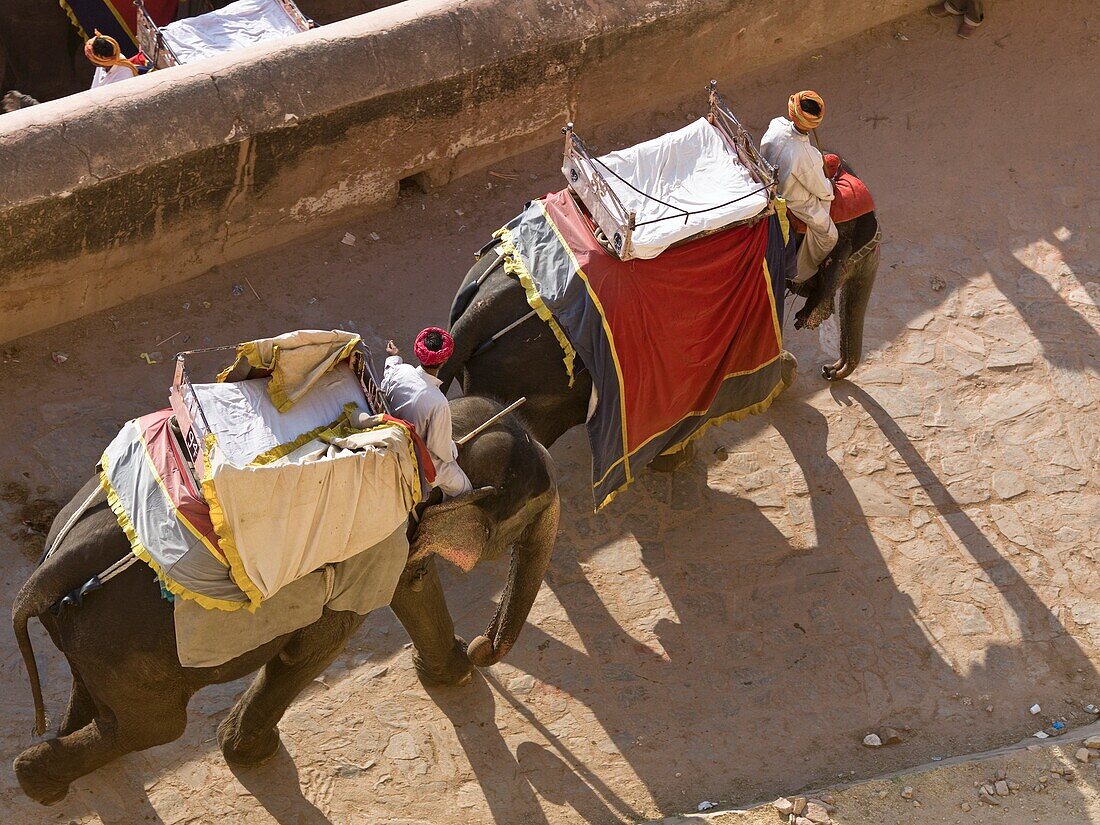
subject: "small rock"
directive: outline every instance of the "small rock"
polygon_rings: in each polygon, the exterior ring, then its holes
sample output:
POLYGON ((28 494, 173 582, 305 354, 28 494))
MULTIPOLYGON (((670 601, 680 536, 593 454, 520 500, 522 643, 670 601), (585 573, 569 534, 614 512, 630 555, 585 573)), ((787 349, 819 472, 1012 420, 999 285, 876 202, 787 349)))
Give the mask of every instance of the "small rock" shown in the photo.
POLYGON ((996 798, 989 794, 983 789, 979 794, 980 800, 986 804, 992 806, 997 806, 1000 804, 996 799, 996 798))
POLYGON ((972 810, 972 806, 969 803, 965 802, 961 804, 960 809, 964 812, 969 812, 972 810))
POLYGON ((917 808, 921 808, 921 804, 919 800, 913 800, 912 805, 913 803, 913 807, 917 808))
POLYGON ((812 800, 807 802, 807 807, 804 816, 816 825, 827 825, 830 820, 829 813, 822 804, 812 800))
POLYGON ((1088 765, 1090 758, 1090 749, 1082 747, 1077 750, 1074 757, 1080 762, 1088 765))
POLYGON ((1100 736, 1091 736, 1084 740, 1083 745, 1087 748, 1095 750, 1100 750, 1100 736))
POLYGON ((933 274, 929 279, 929 285, 933 291, 938 292, 946 288, 946 281, 940 274, 933 274))
POLYGON ((717 803, 712 802, 707 800, 704 800, 697 805, 697 811, 701 812, 712 809, 717 807, 717 803))
POLYGON ((772 804, 780 815, 785 817, 793 813, 793 803, 787 798, 782 797, 775 800, 772 804))
POLYGON ((905 786, 901 792, 901 797, 907 800, 912 799, 914 791, 911 786, 905 786))
POLYGON ((1021 783, 1013 781, 1009 781, 1008 783, 1010 791, 1015 792, 1019 791, 1021 788, 1021 783))
POLYGON ((878 792, 878 795, 880 799, 885 799, 888 795, 887 791, 883 790, 882 790, 878 792))
POLYGON ((831 802, 827 802, 821 798, 813 798, 809 800, 808 805, 813 805, 815 804, 823 808, 828 814, 832 814, 836 812, 836 806, 831 802))
POLYGON ((796 816, 800 816, 805 813, 809 801, 804 797, 799 796, 792 799, 792 813, 796 816))
POLYGON ((995 789, 993 785, 987 783, 982 785, 980 789, 980 793, 985 793, 989 795, 995 795, 995 789))
POLYGON ((835 796, 830 793, 824 793, 820 795, 817 798, 827 806, 833 806, 835 803, 835 796))
POLYGON ((1050 777, 1048 775, 1044 774, 1039 777, 1040 784, 1041 783, 1045 784, 1050 781, 1050 777))
POLYGON ((997 797, 1003 797, 1008 796, 1010 792, 1007 783, 1003 780, 998 780, 994 785, 997 797))
POLYGON ((876 734, 872 733, 866 735, 863 740, 863 745, 872 748, 877 748, 882 746, 882 739, 876 734))
POLYGON ((988 712, 992 713, 994 710, 994 706, 992 705, 987 705, 985 709, 988 712))
POLYGON ((882 743, 888 745, 902 742, 902 736, 897 730, 887 727, 882 730, 881 737, 882 743))
POLYGON ((994 775, 994 781, 1007 780, 1007 774, 1004 769, 998 769, 994 775))

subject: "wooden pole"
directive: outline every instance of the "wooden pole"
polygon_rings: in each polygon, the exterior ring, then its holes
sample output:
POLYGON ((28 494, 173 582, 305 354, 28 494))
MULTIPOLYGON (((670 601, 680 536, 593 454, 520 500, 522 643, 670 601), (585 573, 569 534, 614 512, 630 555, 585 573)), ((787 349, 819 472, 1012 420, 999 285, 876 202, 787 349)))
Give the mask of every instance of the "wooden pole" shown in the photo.
POLYGON ((456 445, 462 446, 476 436, 493 425, 505 416, 526 402, 526 397, 520 397, 519 399, 499 412, 467 434, 455 440, 456 445))

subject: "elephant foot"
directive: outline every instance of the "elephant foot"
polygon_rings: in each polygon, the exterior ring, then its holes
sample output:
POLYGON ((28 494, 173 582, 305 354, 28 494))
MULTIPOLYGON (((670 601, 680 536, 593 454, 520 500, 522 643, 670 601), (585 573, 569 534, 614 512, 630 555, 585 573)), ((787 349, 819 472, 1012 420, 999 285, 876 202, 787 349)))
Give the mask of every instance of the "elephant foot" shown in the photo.
POLYGON ((281 742, 280 735, 277 727, 273 727, 256 736, 242 736, 231 722, 232 717, 228 717, 219 727, 218 732, 219 745, 227 764, 235 767, 250 768, 257 767, 273 758, 278 752, 281 742))
POLYGON ((660 455, 650 462, 649 468, 656 472, 673 472, 689 463, 695 458, 696 452, 696 444, 692 441, 687 444, 680 450, 674 453, 665 455, 660 455))
POLYGON ((44 742, 23 751, 14 761, 13 766, 16 777, 25 794, 34 801, 47 806, 59 803, 68 795, 69 783, 55 779, 50 775, 47 762, 51 756, 49 744, 44 742))
POLYGON ((415 650, 413 656, 413 663, 420 681, 427 686, 437 687, 458 686, 464 685, 470 682, 474 669, 467 654, 467 643, 461 638, 456 636, 448 661, 441 667, 431 667, 415 650))
POLYGON ((797 369, 798 365, 797 360, 793 354, 787 351, 783 350, 780 355, 781 369, 781 378, 784 389, 789 388, 793 383, 797 373, 797 369))

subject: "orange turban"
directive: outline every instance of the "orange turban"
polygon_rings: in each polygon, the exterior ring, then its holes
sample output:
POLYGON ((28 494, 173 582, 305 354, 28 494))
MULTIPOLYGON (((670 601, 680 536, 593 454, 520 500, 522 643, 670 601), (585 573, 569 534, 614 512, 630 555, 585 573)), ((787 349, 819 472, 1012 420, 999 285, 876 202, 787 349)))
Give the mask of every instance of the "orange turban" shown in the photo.
POLYGON ((815 129, 819 126, 823 119, 825 109, 823 99, 813 90, 804 90, 791 95, 788 102, 788 115, 798 128, 804 131, 815 129), (815 115, 803 110, 802 105, 803 101, 815 101, 820 109, 820 113, 815 115))
POLYGON ((95 29, 95 35, 86 42, 84 48, 84 53, 87 59, 95 65, 108 69, 117 65, 124 65, 131 69, 134 76, 138 75, 139 71, 133 62, 122 56, 119 44, 114 38, 103 35, 95 29), (94 52, 93 46, 97 40, 105 41, 112 47, 112 57, 102 57, 94 52))

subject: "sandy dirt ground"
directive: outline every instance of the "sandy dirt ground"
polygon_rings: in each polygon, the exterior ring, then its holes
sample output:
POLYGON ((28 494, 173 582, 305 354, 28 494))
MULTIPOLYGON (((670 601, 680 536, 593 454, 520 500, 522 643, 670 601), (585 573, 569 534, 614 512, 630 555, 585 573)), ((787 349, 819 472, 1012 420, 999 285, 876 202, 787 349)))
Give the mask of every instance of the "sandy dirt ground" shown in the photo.
MULTIPOLYGON (((1071 728, 1093 719, 1081 707, 1100 700, 1100 500, 1097 491, 1100 302, 1095 95, 1100 27, 1090 0, 1066 0, 1057 10, 1017 0, 994 3, 979 37, 964 43, 947 24, 920 14, 759 75, 719 79, 733 106, 758 136, 796 88, 815 87, 829 103, 822 139, 848 157, 875 192, 885 236, 882 265, 867 324, 866 360, 851 381, 829 386, 816 373, 825 356, 817 333, 787 331, 803 369, 794 387, 764 416, 709 432, 693 465, 674 476, 647 475, 599 515, 592 514, 589 452, 580 428, 553 446, 563 486, 563 520, 554 562, 521 639, 508 659, 461 689, 425 692, 414 677, 403 631, 389 611, 375 612, 323 679, 296 701, 281 725, 285 750, 260 770, 230 772, 217 749, 214 730, 243 683, 207 689, 192 700, 189 728, 179 741, 119 761, 81 780, 58 808, 42 809, 21 796, 10 761, 29 742, 33 708, 11 630, 0 628, 0 803, 5 822, 158 823, 556 823, 634 821, 692 811, 702 799, 740 806, 844 779, 878 776, 945 757, 1007 745, 1062 717, 1071 728), (898 728, 904 741, 873 750, 860 745, 865 733, 898 728)), ((405 192, 398 206, 134 302, 0 347, 0 600, 7 604, 32 567, 52 504, 74 493, 124 419, 164 406, 174 351, 310 327, 358 329, 374 345, 441 321, 473 252, 530 197, 562 188, 556 144, 432 193, 405 192)), ((684 61, 685 103, 601 129, 577 128, 602 151, 680 126, 703 109, 702 84, 684 61)), ((507 569, 503 563, 443 577, 459 631, 469 639, 485 626, 507 569)), ((49 709, 57 719, 68 691, 68 669, 35 624, 49 709)), ((1078 782, 1059 789, 1086 821, 1100 821, 1078 782)), ((1018 814, 971 814, 958 821, 1025 822, 1018 814)), ((918 821, 898 811, 869 821, 918 821)))
MULTIPOLYGON (((1043 823, 1047 825, 1075 825, 1100 821, 1100 771, 1094 758, 1084 763, 1076 756, 1086 738, 1100 733, 1100 725, 1095 724, 1057 741, 1057 745, 1035 743, 1035 739, 985 753, 943 761, 885 777, 843 785, 830 789, 813 789, 802 796, 806 811, 819 817, 823 811, 835 825, 883 825, 888 822, 927 825, 943 823, 1043 823)), ((789 819, 779 811, 784 801, 794 805, 799 796, 793 794, 746 810, 714 811, 665 818, 646 825, 781 825, 789 819)), ((1091 751, 1100 756, 1100 748, 1091 751)))

